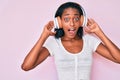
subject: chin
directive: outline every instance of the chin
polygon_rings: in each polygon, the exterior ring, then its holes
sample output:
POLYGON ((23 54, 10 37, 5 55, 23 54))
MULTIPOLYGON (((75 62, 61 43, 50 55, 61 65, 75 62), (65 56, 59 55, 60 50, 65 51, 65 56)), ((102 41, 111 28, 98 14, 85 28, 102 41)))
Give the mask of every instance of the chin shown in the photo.
POLYGON ((76 37, 75 35, 70 35, 67 37, 72 39, 76 37))

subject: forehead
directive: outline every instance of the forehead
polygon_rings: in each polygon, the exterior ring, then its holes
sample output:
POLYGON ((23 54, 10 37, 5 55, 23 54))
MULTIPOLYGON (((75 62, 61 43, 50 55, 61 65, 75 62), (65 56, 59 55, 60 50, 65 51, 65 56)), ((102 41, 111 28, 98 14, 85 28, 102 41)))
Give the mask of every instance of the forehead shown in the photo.
POLYGON ((80 14, 78 10, 74 8, 66 8, 63 12, 62 16, 72 15, 76 15, 80 16, 80 14))

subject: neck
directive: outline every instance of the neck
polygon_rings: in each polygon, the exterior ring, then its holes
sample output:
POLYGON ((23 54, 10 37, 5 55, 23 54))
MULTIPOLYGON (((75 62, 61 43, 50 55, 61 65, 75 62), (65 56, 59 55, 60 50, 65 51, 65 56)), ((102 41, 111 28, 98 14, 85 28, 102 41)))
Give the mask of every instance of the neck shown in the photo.
POLYGON ((72 41, 76 40, 80 40, 83 39, 77 36, 73 38, 63 36, 61 39, 63 41, 72 41))

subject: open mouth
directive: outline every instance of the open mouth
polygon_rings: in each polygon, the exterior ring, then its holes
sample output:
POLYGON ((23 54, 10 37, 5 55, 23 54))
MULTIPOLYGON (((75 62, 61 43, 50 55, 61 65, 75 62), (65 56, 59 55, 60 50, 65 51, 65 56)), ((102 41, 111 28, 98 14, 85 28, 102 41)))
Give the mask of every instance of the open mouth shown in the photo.
POLYGON ((70 34, 74 34, 76 29, 75 28, 72 28, 68 29, 68 30, 70 34))

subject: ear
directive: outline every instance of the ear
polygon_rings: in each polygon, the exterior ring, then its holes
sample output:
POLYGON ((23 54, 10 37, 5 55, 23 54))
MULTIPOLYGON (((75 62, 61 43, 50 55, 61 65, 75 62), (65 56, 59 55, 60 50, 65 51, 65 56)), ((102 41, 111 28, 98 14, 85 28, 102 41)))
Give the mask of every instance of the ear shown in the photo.
POLYGON ((59 27, 60 28, 62 28, 61 18, 58 16, 57 19, 59 27))

